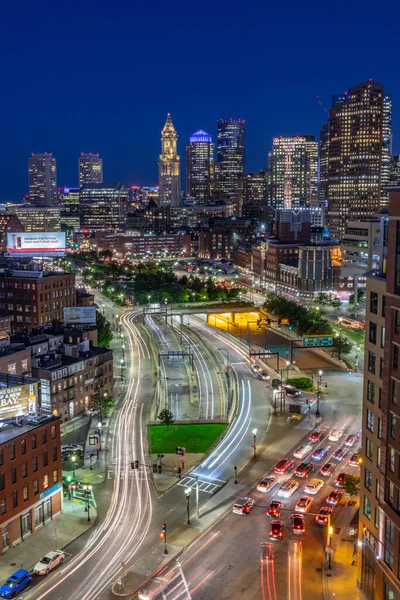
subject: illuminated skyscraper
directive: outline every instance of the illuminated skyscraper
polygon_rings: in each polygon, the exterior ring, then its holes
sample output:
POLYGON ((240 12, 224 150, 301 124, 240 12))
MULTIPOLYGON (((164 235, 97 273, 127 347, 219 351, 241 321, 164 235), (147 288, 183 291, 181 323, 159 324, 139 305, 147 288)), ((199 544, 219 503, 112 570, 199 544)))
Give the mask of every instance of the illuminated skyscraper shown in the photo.
POLYGON ((90 183, 97 184, 103 183, 103 167, 102 160, 99 156, 99 154, 91 154, 93 153, 86 154, 82 153, 78 160, 79 166, 79 186, 90 183))
POLYGON ((328 223, 332 236, 340 239, 344 232, 347 221, 368 220, 384 206, 388 204, 388 197, 384 187, 389 183, 390 169, 391 103, 391 96, 385 95, 383 85, 369 80, 338 96, 334 96, 329 118, 328 185, 328 223))
POLYGON ((328 200, 328 167, 329 163, 328 158, 329 154, 329 123, 326 123, 322 128, 320 135, 319 150, 319 178, 318 199, 321 206, 326 207, 328 200))
POLYGON ((213 180, 214 164, 214 146, 211 136, 202 130, 199 130, 190 137, 190 141, 186 145, 186 194, 194 198, 201 203, 210 198, 213 180))
POLYGON ((318 202, 318 143, 314 136, 297 136, 274 138, 272 149, 268 154, 268 199, 269 205, 272 210, 297 208, 314 204, 318 202))
POLYGON ((399 185, 400 183, 400 156, 399 154, 395 154, 391 156, 390 166, 390 170, 389 185, 399 185))
POLYGON ((259 172, 255 173, 251 173, 245 174, 244 179, 244 203, 262 204, 266 204, 267 198, 267 181, 268 183, 267 169, 263 169, 259 172))
POLYGON ((180 157, 177 153, 177 142, 178 136, 172 123, 170 112, 168 113, 166 122, 161 134, 162 153, 159 157, 158 165, 159 169, 159 206, 178 206, 180 203, 181 186, 180 188, 180 157))
POLYGON ((235 206, 235 213, 240 214, 243 201, 244 154, 245 138, 245 121, 240 119, 230 119, 226 120, 220 119, 218 122, 218 162, 215 168, 215 189, 219 194, 232 202, 235 206))
POLYGON ((53 206, 57 204, 57 180, 56 160, 52 155, 47 153, 41 154, 33 154, 28 160, 29 186, 29 191, 30 203, 36 206, 53 206))

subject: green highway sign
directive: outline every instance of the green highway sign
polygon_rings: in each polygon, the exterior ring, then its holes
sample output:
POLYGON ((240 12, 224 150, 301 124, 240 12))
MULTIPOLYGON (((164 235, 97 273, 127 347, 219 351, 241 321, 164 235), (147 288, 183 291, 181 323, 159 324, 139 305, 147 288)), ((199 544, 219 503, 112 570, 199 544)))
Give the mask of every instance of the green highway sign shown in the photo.
POLYGON ((326 336, 310 335, 312 336, 303 337, 303 347, 328 347, 333 345, 333 336, 326 336))
POLYGON ((319 346, 332 346, 333 344, 333 336, 319 336, 319 346))

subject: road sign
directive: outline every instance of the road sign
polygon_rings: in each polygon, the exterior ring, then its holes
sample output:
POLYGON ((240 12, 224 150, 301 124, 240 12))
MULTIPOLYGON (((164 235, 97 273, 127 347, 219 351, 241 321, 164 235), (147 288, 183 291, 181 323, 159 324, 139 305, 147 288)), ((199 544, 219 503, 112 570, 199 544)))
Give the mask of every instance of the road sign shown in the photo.
POLYGON ((332 346, 333 344, 333 336, 319 336, 319 346, 325 347, 328 346, 332 346))
POLYGON ((252 444, 252 448, 255 449, 256 449, 257 445, 256 442, 253 442, 252 444))
POLYGON ((310 335, 312 336, 303 337, 303 347, 328 347, 333 345, 333 336, 326 336, 310 335))
POLYGON ((180 462, 183 464, 185 461, 185 456, 181 456, 180 458, 180 462))
POLYGON ((99 443, 97 443, 96 446, 96 450, 99 451, 100 451, 101 448, 99 443))
POLYGON ((120 563, 122 568, 124 569, 126 566, 125 562, 121 561, 121 563, 120 563))

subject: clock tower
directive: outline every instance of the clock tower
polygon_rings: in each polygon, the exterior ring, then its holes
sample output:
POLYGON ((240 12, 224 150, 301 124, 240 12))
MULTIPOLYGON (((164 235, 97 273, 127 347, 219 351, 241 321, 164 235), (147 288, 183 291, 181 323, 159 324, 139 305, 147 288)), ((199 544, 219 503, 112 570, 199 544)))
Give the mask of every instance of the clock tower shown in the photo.
POLYGON ((166 122, 161 133, 161 141, 162 151, 159 157, 158 165, 159 169, 159 206, 178 206, 181 200, 180 177, 180 157, 177 153, 177 141, 178 137, 172 122, 170 113, 168 113, 166 122))

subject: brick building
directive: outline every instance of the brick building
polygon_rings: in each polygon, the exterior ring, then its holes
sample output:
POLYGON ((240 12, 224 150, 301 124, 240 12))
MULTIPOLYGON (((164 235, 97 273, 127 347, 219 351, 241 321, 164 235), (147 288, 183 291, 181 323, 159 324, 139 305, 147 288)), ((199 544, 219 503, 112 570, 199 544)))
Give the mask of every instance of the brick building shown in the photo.
POLYGON ((50 323, 54 320, 63 320, 63 307, 76 306, 75 275, 71 273, 52 273, 45 271, 16 271, 9 270, 0 274, 0 311, 11 316, 11 326, 14 331, 25 329, 29 331, 35 327, 50 323))
POLYGON ((400 187, 390 193, 388 226, 384 231, 379 270, 367 272, 365 357, 364 374, 362 436, 362 456, 360 500, 360 516, 359 539, 361 547, 361 564, 358 577, 361 591, 367 600, 384 600, 400 598, 400 382, 400 187))
POLYGON ((53 416, 24 418, 24 421, 9 423, 0 429, 0 523, 1 535, 0 554, 2 554, 34 532, 62 510, 62 466, 60 448, 60 419, 53 416))
POLYGON ((32 357, 32 374, 40 380, 41 400, 41 409, 43 413, 59 415, 63 422, 87 411, 91 406, 91 398, 96 391, 113 395, 113 355, 111 349, 96 347, 90 347, 89 342, 84 342, 82 351, 77 345, 64 345, 62 349, 40 356, 32 357))

